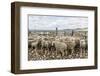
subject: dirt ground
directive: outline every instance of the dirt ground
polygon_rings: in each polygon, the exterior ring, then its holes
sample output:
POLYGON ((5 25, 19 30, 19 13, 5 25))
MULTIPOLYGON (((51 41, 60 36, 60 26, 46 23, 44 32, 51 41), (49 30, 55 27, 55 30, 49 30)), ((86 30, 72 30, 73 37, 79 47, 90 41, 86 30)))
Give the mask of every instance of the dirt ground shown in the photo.
POLYGON ((69 55, 65 54, 63 57, 60 53, 56 53, 56 51, 52 51, 44 50, 46 51, 40 50, 38 50, 34 49, 36 50, 30 49, 28 49, 28 59, 29 61, 36 60, 51 60, 64 59, 83 59, 88 57, 88 53, 86 52, 82 52, 74 54, 74 53, 69 55))

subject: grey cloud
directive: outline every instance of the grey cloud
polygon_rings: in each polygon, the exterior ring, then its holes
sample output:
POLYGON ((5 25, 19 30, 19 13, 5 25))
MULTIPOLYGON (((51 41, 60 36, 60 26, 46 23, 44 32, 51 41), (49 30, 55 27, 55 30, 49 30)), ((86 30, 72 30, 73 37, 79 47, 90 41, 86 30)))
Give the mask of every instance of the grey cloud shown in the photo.
POLYGON ((30 15, 29 18, 29 30, 53 30, 57 27, 60 29, 68 29, 83 28, 88 27, 88 18, 86 17, 76 17, 72 16, 74 17, 64 16, 66 17, 62 16, 44 16, 40 15, 42 16, 34 15, 30 15))

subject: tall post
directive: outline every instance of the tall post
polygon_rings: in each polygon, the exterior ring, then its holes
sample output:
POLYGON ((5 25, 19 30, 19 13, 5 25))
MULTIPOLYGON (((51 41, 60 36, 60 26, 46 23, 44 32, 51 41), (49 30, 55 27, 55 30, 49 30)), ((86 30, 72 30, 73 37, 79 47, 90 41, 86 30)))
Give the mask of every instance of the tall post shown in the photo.
POLYGON ((58 28, 56 26, 56 37, 58 34, 58 28))
POLYGON ((74 34, 74 30, 72 30, 72 35, 71 36, 75 35, 74 34))
POLYGON ((64 30, 64 36, 66 36, 66 32, 64 30))

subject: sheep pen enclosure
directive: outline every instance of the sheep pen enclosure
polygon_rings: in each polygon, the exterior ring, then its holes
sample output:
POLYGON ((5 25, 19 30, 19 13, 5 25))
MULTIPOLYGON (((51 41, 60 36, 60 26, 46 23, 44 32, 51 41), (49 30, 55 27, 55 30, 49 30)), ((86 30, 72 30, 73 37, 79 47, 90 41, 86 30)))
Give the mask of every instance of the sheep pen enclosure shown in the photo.
POLYGON ((87 25, 88 19, 87 17, 71 17, 55 16, 43 16, 33 15, 29 15, 29 21, 28 38, 28 59, 29 61, 36 60, 49 60, 66 59, 83 59, 88 58, 88 29, 87 25))

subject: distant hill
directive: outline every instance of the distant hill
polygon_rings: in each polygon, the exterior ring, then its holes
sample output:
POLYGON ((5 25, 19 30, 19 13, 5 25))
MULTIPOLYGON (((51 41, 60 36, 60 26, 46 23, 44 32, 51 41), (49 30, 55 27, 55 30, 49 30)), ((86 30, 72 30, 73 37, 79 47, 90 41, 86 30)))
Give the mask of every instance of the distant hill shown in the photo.
POLYGON ((88 28, 78 28, 76 29, 74 30, 76 31, 88 31, 88 28))
MULTIPOLYGON (((58 32, 67 32, 71 33, 73 31, 88 31, 88 28, 77 28, 75 29, 68 29, 58 30, 58 32)), ((28 30, 31 32, 55 32, 57 30, 28 30)))

